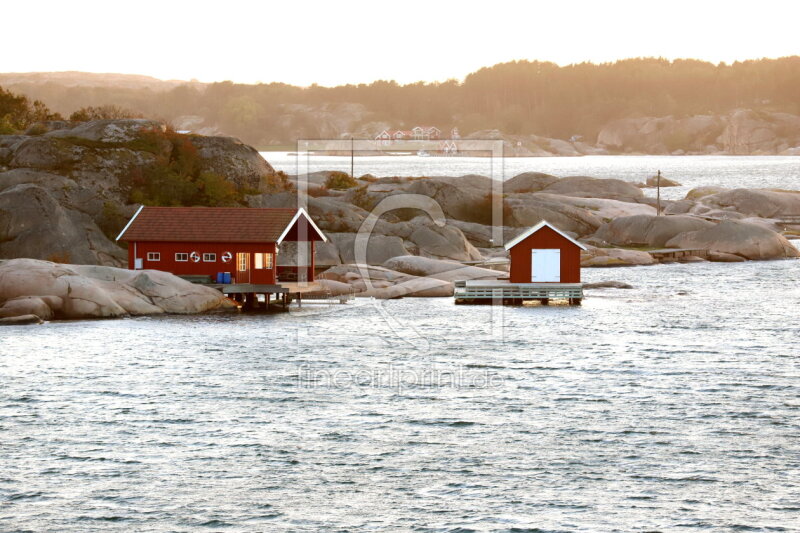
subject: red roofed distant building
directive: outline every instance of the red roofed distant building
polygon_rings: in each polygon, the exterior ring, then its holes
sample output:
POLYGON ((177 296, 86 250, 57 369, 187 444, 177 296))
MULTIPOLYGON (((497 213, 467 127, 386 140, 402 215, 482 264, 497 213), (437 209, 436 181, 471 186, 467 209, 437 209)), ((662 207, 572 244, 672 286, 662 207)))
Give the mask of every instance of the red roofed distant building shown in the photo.
POLYGON ((129 269, 155 269, 188 276, 208 276, 213 279, 220 273, 230 272, 233 283, 276 284, 278 280, 276 256, 283 241, 310 242, 310 251, 307 265, 297 267, 296 275, 298 279, 313 281, 314 271, 314 243, 328 240, 304 209, 288 208, 182 207, 150 207, 142 206, 116 239, 128 243, 129 269))

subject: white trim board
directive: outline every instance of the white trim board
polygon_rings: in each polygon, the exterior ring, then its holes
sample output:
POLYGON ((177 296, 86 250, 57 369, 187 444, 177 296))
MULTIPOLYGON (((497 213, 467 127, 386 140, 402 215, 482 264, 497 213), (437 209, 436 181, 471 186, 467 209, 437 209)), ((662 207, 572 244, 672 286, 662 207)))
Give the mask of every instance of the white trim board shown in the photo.
POLYGON ((116 238, 115 241, 119 241, 123 234, 128 230, 130 226, 144 208, 144 205, 141 205, 127 224, 122 230, 116 238))
POLYGON ((515 246, 544 227, 546 226, 554 231, 577 246, 582 250, 587 250, 586 246, 572 238, 545 220, 542 221, 527 231, 519 235, 506 244, 504 249, 508 250, 515 246))
POLYGON ((313 228, 322 238, 322 242, 327 242, 327 238, 314 222, 305 210, 304 208, 299 208, 297 212, 289 223, 284 230, 276 242, 277 245, 280 245, 288 233, 299 218, 301 214, 303 215, 313 228))

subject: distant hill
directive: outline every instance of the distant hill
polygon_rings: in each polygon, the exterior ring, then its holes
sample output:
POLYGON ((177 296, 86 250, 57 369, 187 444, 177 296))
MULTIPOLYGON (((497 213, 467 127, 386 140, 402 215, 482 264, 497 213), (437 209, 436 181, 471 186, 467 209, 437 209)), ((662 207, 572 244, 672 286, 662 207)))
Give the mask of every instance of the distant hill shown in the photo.
POLYGON ((456 126, 464 137, 491 130, 515 145, 529 143, 531 153, 559 151, 560 142, 543 143, 531 136, 596 145, 614 152, 685 153, 779 153, 797 148, 797 117, 800 113, 800 56, 716 64, 695 60, 669 60, 658 58, 638 58, 600 64, 584 63, 565 66, 535 61, 514 61, 483 68, 458 81, 402 84, 385 80, 356 85, 299 87, 281 83, 250 84, 165 81, 145 76, 71 72, 53 73, 0 74, 0 86, 44 102, 51 110, 66 116, 85 106, 117 105, 145 116, 167 120, 180 129, 211 135, 231 135, 259 148, 293 144, 297 139, 344 138, 373 138, 384 129, 410 130, 415 126, 436 126, 447 135, 456 126), (739 132, 753 131, 752 138, 739 132))
POLYGON ((178 80, 161 80, 153 77, 141 75, 108 73, 91 73, 75 71, 66 71, 62 72, 0 73, 0 85, 5 86, 55 84, 65 87, 110 87, 136 89, 143 89, 148 88, 152 90, 165 91, 180 85, 193 84, 199 84, 199 82, 190 82, 178 80))

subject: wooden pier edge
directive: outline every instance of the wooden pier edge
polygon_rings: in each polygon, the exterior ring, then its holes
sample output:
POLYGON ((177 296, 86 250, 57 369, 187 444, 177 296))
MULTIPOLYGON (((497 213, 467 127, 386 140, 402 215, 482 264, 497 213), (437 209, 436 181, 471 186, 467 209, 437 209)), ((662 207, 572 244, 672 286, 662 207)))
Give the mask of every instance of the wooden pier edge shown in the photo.
POLYGON ((526 301, 538 301, 543 305, 549 305, 550 301, 557 299, 567 300, 570 305, 581 306, 583 295, 583 283, 512 283, 504 281, 487 280, 481 281, 470 280, 466 281, 455 281, 454 294, 454 301, 456 305, 490 305, 494 304, 514 306, 521 305, 526 301))

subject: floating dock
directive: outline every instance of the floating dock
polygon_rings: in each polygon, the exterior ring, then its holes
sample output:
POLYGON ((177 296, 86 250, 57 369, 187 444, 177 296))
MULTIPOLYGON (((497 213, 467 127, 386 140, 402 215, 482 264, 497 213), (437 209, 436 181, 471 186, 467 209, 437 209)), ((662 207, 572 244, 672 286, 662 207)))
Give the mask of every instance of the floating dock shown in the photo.
POLYGON ((551 299, 566 299, 570 305, 580 305, 583 298, 583 283, 512 283, 501 280, 468 280, 466 281, 456 281, 454 292, 455 303, 459 305, 468 304, 488 304, 499 303, 505 305, 521 305, 526 301, 538 301, 543 305, 548 305, 551 299))

